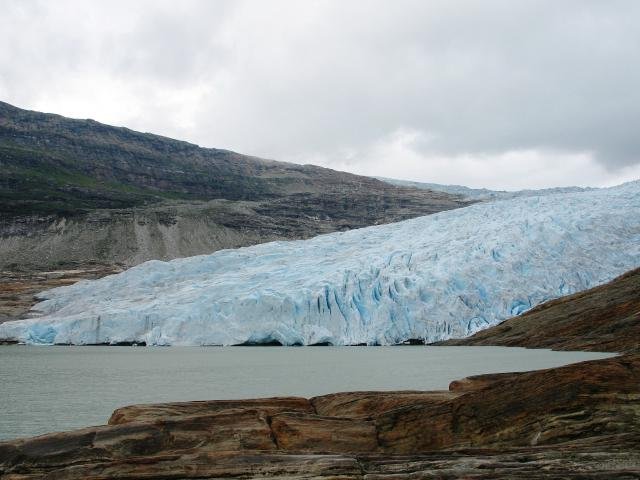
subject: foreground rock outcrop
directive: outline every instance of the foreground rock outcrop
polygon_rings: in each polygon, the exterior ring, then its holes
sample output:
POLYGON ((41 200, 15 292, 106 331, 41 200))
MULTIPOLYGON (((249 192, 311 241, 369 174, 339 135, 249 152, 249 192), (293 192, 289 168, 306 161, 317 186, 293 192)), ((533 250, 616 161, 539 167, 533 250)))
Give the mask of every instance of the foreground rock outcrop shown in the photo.
POLYGON ((363 392, 341 393, 312 398, 280 398, 234 401, 213 401, 130 406, 115 410, 108 425, 14 441, 0 443, 0 474, 2 479, 215 478, 223 477, 364 478, 640 478, 640 355, 634 354, 533 372, 479 376, 453 382, 447 392, 363 392))

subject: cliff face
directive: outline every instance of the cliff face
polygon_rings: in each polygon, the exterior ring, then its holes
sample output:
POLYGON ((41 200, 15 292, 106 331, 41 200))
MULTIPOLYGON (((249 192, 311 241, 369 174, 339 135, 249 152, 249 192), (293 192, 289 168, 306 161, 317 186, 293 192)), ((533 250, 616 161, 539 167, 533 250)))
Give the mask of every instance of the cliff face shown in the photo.
POLYGON ((467 205, 468 201, 454 195, 391 185, 374 179, 309 165, 298 165, 255 158, 224 150, 204 148, 163 137, 105 125, 91 120, 74 120, 55 115, 22 110, 0 101, 0 268, 46 269, 96 262, 129 266, 151 259, 168 259, 279 239, 305 238, 322 233, 402 220, 467 205))
POLYGON ((640 351, 640 269, 634 269, 606 284, 582 292, 545 303, 520 316, 514 317, 498 325, 479 332, 469 338, 440 342, 446 345, 483 345, 516 346, 534 348, 549 348, 559 350, 622 351, 640 351))

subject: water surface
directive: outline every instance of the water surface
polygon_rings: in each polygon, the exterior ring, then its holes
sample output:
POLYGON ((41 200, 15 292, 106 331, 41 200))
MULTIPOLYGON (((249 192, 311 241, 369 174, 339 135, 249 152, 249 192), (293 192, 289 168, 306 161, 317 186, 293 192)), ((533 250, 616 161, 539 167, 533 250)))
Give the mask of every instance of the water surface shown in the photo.
POLYGON ((18 346, 0 346, 0 439, 8 439, 105 423, 114 409, 128 404, 209 399, 230 399, 287 395, 310 396, 348 390, 427 390, 446 389, 450 381, 471 375, 545 368, 612 355, 592 352, 558 352, 498 347, 436 347, 426 346, 384 347, 212 347, 38 347, 18 346))

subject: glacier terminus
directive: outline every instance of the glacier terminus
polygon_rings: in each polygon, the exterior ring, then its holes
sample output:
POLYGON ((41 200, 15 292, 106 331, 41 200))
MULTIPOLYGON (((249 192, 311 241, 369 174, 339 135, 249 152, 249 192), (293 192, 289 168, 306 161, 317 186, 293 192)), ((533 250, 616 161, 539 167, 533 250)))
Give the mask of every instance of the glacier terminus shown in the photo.
POLYGON ((119 274, 42 292, 32 318, 0 324, 0 339, 33 344, 99 344, 144 343, 148 345, 221 345, 279 343, 284 345, 339 344, 389 345, 414 340, 428 342, 455 337, 463 337, 528 310, 545 301, 601 284, 628 270, 640 266, 640 181, 611 188, 515 198, 483 203, 400 222, 319 236, 308 240, 275 242, 165 262, 152 260, 119 274))

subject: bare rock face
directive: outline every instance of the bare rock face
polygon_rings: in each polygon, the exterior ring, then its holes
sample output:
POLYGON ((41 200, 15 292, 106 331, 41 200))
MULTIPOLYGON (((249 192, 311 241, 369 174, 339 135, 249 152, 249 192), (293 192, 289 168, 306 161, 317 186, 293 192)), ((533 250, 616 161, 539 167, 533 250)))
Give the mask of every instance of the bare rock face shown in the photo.
POLYGON ((416 391, 394 392, 372 392, 351 392, 331 394, 312 398, 311 402, 318 414, 328 416, 345 416, 355 418, 361 418, 374 417, 386 412, 404 407, 419 405, 436 405, 450 400, 456 397, 457 393, 444 391, 428 392, 416 391))
POLYGON ((376 436, 376 426, 372 420, 362 419, 354 419, 347 417, 337 417, 283 413, 274 416, 271 420, 271 425, 278 448, 287 451, 318 453, 337 453, 376 452, 378 448, 376 436))
MULTIPOLYGON (((601 361, 585 362, 565 367, 512 375, 494 376, 494 381, 486 381, 481 375, 465 382, 467 388, 449 402, 438 405, 416 405, 384 413, 377 418, 380 440, 388 450, 398 453, 458 447, 505 447, 535 445, 550 445, 600 435, 616 435, 633 432, 627 426, 639 423, 640 364, 638 355, 601 361)), ((459 389, 459 382, 454 382, 454 389, 459 389)))
POLYGON ((151 421, 161 418, 179 418, 187 415, 192 416, 217 414, 249 410, 259 410, 269 415, 283 412, 312 414, 316 413, 308 399, 297 397, 284 397, 280 398, 256 399, 227 401, 223 400, 201 401, 135 405, 123 407, 114 411, 108 422, 109 425, 120 425, 129 423, 151 421))
POLYGON ((448 392, 359 392, 334 394, 308 399, 294 397, 231 401, 211 401, 129 406, 116 410, 106 426, 0 443, 0 479, 214 478, 225 477, 350 478, 634 478, 640 477, 640 355, 630 355, 525 373, 480 376, 453 382, 448 392))

